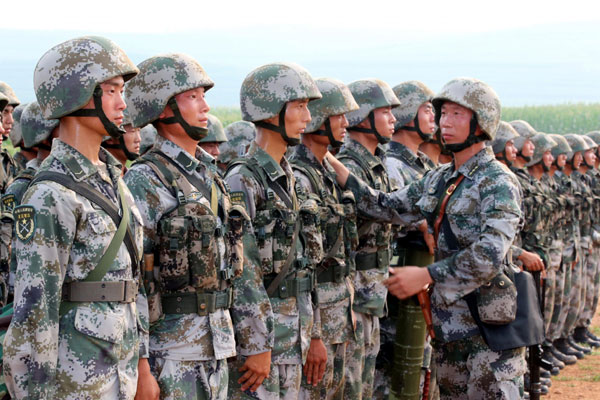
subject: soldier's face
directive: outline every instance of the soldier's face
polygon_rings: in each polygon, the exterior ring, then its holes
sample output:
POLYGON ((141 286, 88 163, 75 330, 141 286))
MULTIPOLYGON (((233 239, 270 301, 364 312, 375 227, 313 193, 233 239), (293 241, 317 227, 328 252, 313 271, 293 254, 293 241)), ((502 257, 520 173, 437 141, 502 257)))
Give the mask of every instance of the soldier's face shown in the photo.
POLYGON ((554 158, 552 155, 550 150, 543 152, 542 160, 543 164, 548 168, 551 166, 554 160, 554 158))
POLYGON ((566 154, 561 154, 557 156, 557 160, 556 162, 557 166, 561 168, 565 166, 566 164, 567 158, 566 154))
POLYGON ((577 169, 581 166, 583 159, 581 152, 578 152, 574 154, 572 163, 574 168, 577 169))
POLYGON ((123 137, 124 139, 125 145, 130 152, 135 153, 139 153, 141 141, 140 128, 135 128, 129 124, 124 127, 126 132, 123 137))
POLYGON ((526 157, 530 157, 533 155, 535 148, 535 147, 534 143, 530 140, 529 139, 524 142, 522 150, 522 155, 526 157))
POLYGON ((514 144, 514 140, 509 140, 506 145, 505 148, 505 152, 507 161, 512 163, 516 160, 518 151, 514 144))
MULTIPOLYGON (((123 122, 123 111, 127 108, 123 98, 124 82, 123 77, 115 77, 100 84, 100 88, 102 89, 102 109, 106 116, 110 121, 118 126, 121 126, 123 122)), ((104 135, 106 135, 106 130, 99 118, 83 118, 82 123, 89 126, 95 131, 104 135)), ((89 102, 82 108, 87 109, 94 109, 95 107, 93 98, 91 98, 89 102)))
POLYGON ((14 107, 11 105, 7 105, 2 112, 2 126, 3 130, 6 135, 10 134, 12 127, 14 123, 13 114, 14 107))
POLYGON ((443 140, 448 144, 454 144, 463 143, 468 138, 470 131, 470 124, 473 114, 471 110, 458 104, 451 102, 446 102, 441 106, 440 127, 443 140))
POLYGON ((391 106, 377 108, 373 110, 375 123, 375 129, 381 136, 391 138, 394 132, 394 124, 396 120, 391 111, 391 106))
MULTIPOLYGON (((205 89, 201 87, 186 91, 175 96, 176 101, 182 116, 189 125, 193 126, 206 128, 208 125, 208 118, 207 114, 211 110, 205 98, 205 89)), ((172 111, 168 105, 165 109, 166 118, 172 115, 172 111)))
POLYGON ((346 133, 346 129, 348 125, 348 121, 344 113, 339 115, 331 116, 329 117, 330 125, 333 136, 335 140, 339 141, 343 141, 345 137, 346 133))
POLYGON ((304 131, 307 125, 311 120, 311 115, 308 106, 309 99, 301 99, 288 102, 286 107, 285 116, 285 126, 287 135, 291 138, 298 139, 304 131))
POLYGON ((217 161, 220 154, 219 145, 221 144, 217 142, 207 142, 203 143, 199 143, 198 145, 202 148, 214 158, 215 158, 217 161))
MULTIPOLYGON (((436 127, 435 124, 435 113, 431 102, 426 102, 419 107, 417 115, 418 115, 419 126, 422 132, 426 134, 430 134, 434 133, 436 127)), ((410 122, 414 125, 413 121, 410 122)))
POLYGON ((587 164, 590 165, 594 165, 596 161, 595 149, 592 149, 585 151, 584 156, 587 164))

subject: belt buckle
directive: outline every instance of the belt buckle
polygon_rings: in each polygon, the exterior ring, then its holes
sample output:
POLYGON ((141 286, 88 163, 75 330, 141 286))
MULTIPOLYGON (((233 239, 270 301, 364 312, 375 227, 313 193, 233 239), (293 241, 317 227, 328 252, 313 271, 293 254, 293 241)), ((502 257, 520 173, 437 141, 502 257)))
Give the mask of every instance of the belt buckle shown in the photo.
MULTIPOLYGON (((209 298, 208 293, 202 293, 196 292, 197 311, 197 315, 204 316, 208 315, 210 307, 210 302, 209 298)), ((213 308, 214 306, 214 298, 213 300, 213 308)))
POLYGON ((456 188, 456 184, 454 183, 453 183, 447 188, 446 193, 447 195, 451 195, 456 188))
POLYGON ((129 280, 124 282, 124 297, 123 302, 128 303, 135 301, 136 295, 137 297, 137 290, 138 292, 137 284, 135 281, 129 280))

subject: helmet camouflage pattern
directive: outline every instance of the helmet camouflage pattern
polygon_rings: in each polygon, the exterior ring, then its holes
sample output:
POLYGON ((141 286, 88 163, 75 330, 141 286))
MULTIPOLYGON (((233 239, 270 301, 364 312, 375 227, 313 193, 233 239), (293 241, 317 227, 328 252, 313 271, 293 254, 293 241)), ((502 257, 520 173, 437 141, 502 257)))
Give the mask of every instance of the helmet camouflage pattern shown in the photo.
POLYGON ((223 143, 229 141, 226 135, 222 124, 218 117, 208 113, 208 135, 199 142, 202 143, 208 143, 212 142, 223 143))
POLYGON ((8 100, 7 105, 10 105, 14 107, 19 106, 20 102, 14 91, 11 86, 4 82, 0 81, 0 93, 4 94, 7 98, 8 100))
POLYGON ((532 166, 542 161, 543 154, 547 151, 551 151, 553 147, 557 145, 557 144, 550 135, 540 132, 531 138, 531 139, 535 146, 534 152, 531 158, 531 162, 528 162, 526 166, 532 166))
POLYGON ((499 97, 493 89, 487 84, 475 78, 455 78, 445 85, 432 101, 435 111, 435 122, 439 126, 441 114, 441 108, 444 102, 448 101, 456 103, 471 110, 475 113, 478 125, 489 140, 493 140, 495 136, 500 120, 501 114, 501 105, 499 97))
POLYGON ((149 124, 140 130, 141 141, 140 146, 139 154, 143 154, 147 152, 154 144, 156 139, 157 133, 156 129, 153 125, 149 124))
POLYGON ((494 154, 500 153, 504 150, 507 143, 511 140, 513 140, 519 137, 518 133, 515 130, 510 124, 504 121, 500 121, 494 140, 491 143, 494 154))
POLYGON ((552 139, 557 143, 557 145, 553 147, 551 151, 554 158, 556 159, 559 155, 563 154, 568 155, 572 150, 567 141, 562 135, 558 134, 551 134, 552 139))
POLYGON ((218 160, 223 163, 228 163, 232 160, 245 154, 247 146, 255 139, 256 131, 254 124, 246 121, 238 121, 228 125, 225 129, 225 133, 228 139, 229 140, 219 146, 220 155, 218 160))
POLYGON ((5 106, 7 105, 9 100, 7 96, 0 92, 0 111, 4 110, 5 106))
POLYGON ((400 102, 389 85, 385 82, 381 80, 372 78, 352 82, 348 86, 355 100, 359 104, 359 109, 346 114, 349 123, 349 127, 353 127, 359 124, 368 117, 369 114, 375 109, 389 106, 393 108, 400 106, 400 102))
POLYGON ((581 152, 588 150, 588 144, 583 140, 582 136, 575 134, 571 133, 569 134, 565 134, 564 137, 568 143, 571 148, 571 152, 567 153, 567 160, 571 160, 576 153, 581 152))
POLYGON ((37 101, 33 101, 26 106, 21 116, 21 126, 23 138, 23 143, 26 148, 34 147, 38 145, 43 141, 50 137, 51 133, 59 124, 59 120, 55 119, 45 119, 39 104, 37 101))
POLYGON ((313 78, 303 67, 293 63, 270 63, 257 68, 250 72, 243 81, 240 92, 240 103, 243 120, 252 122, 261 121, 278 115, 287 102, 303 99, 315 100, 322 97, 313 78))
POLYGON ((206 91, 213 87, 214 83, 199 63, 188 55, 177 53, 171 53, 152 57, 139 64, 140 73, 125 86, 125 98, 135 127, 140 127, 157 120, 171 98, 176 95, 192 89, 203 87, 206 91))
POLYGON ((345 84, 338 80, 330 78, 320 78, 315 81, 318 88, 322 95, 321 99, 316 100, 309 102, 308 107, 311 114, 311 119, 304 132, 309 133, 317 131, 329 117, 347 113, 358 109, 359 107, 352 95, 349 89, 345 84))
POLYGON ((64 42, 53 47, 40 58, 34 70, 34 87, 36 96, 45 118, 50 119, 60 118, 84 107, 91 99, 97 85, 110 79, 121 76, 127 81, 137 74, 138 70, 122 49, 109 39, 95 36, 85 36, 64 42))
POLYGON ((586 143, 588 147, 588 151, 590 149, 594 149, 598 147, 598 144, 590 137, 586 135, 581 135, 581 136, 586 143))
POLYGON ((585 134, 585 136, 587 136, 591 138, 595 141, 596 144, 600 144, 600 131, 592 131, 585 134))
POLYGON ((24 104, 20 104, 14 108, 12 116, 14 121, 12 128, 9 134, 10 141, 14 147, 19 147, 22 140, 22 131, 20 122, 23 111, 27 105, 25 102, 24 104))
POLYGON ((520 152, 522 149, 524 144, 527 140, 531 140, 538 132, 527 122, 523 120, 515 120, 510 122, 510 125, 516 130, 519 135, 519 138, 516 138, 514 142, 516 147, 520 152))
POLYGON ((416 117, 419 107, 424 103, 432 100, 435 94, 431 89, 421 82, 417 81, 408 81, 399 84, 393 87, 393 90, 401 104, 399 107, 394 108, 392 112, 396 119, 394 130, 396 131, 410 123, 416 117))

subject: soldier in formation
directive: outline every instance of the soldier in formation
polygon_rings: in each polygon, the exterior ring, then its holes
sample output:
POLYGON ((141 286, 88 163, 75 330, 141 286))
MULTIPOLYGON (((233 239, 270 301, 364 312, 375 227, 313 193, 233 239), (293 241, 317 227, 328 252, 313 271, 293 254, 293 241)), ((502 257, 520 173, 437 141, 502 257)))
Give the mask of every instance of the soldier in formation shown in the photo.
MULTIPOLYGON (((4 378, 13 398, 202 399, 522 398, 530 388, 545 394, 553 376, 600 345, 588 328, 598 305, 600 286, 600 131, 562 135, 539 132, 525 121, 500 122, 501 101, 490 86, 474 78, 454 78, 437 94, 419 81, 406 81, 392 88, 379 79, 361 79, 347 85, 333 78, 314 79, 303 67, 292 63, 270 63, 252 70, 241 84, 240 101, 243 120, 225 126, 209 112, 207 93, 215 85, 198 61, 181 53, 160 54, 134 65, 120 47, 108 39, 90 36, 73 39, 53 47, 40 58, 33 75, 37 101, 22 105, 9 85, 0 81, 1 130, 20 151, 13 157, 4 149, 1 154, 0 302, 13 316, 4 341, 4 378), (520 269, 541 275, 541 338, 530 344, 542 344, 541 387, 526 372, 526 345, 514 340, 502 348, 487 332, 482 320, 509 327, 506 310, 516 310, 516 296, 483 297, 486 289, 499 283, 513 289, 520 269)), ((529 363, 536 364, 535 348, 530 348, 529 363)))

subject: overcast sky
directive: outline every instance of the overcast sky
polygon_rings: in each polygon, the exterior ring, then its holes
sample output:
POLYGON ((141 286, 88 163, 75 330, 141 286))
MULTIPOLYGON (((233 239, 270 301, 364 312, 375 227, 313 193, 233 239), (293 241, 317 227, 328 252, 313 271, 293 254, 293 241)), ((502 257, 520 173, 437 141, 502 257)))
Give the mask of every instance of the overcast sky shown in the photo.
POLYGON ((213 105, 237 105, 240 84, 246 74, 258 65, 275 61, 293 61, 305 66, 315 77, 330 76, 346 82, 367 77, 382 78, 392 85, 408 80, 422 80, 436 92, 447 81, 457 76, 475 76, 493 85, 505 105, 550 104, 572 101, 600 102, 600 13, 589 7, 590 1, 572 0, 553 7, 547 1, 531 0, 476 1, 472 0, 442 1, 344 1, 316 0, 296 1, 272 0, 247 2, 223 1, 206 4, 206 0, 197 2, 138 0, 62 1, 35 3, 14 0, 4 2, 0 8, 0 79, 9 82, 24 101, 33 100, 32 73, 38 58, 53 45, 73 37, 88 34, 97 34, 109 37, 122 47, 136 64, 157 53, 182 52, 192 55, 203 65, 216 84, 208 96, 213 105))

